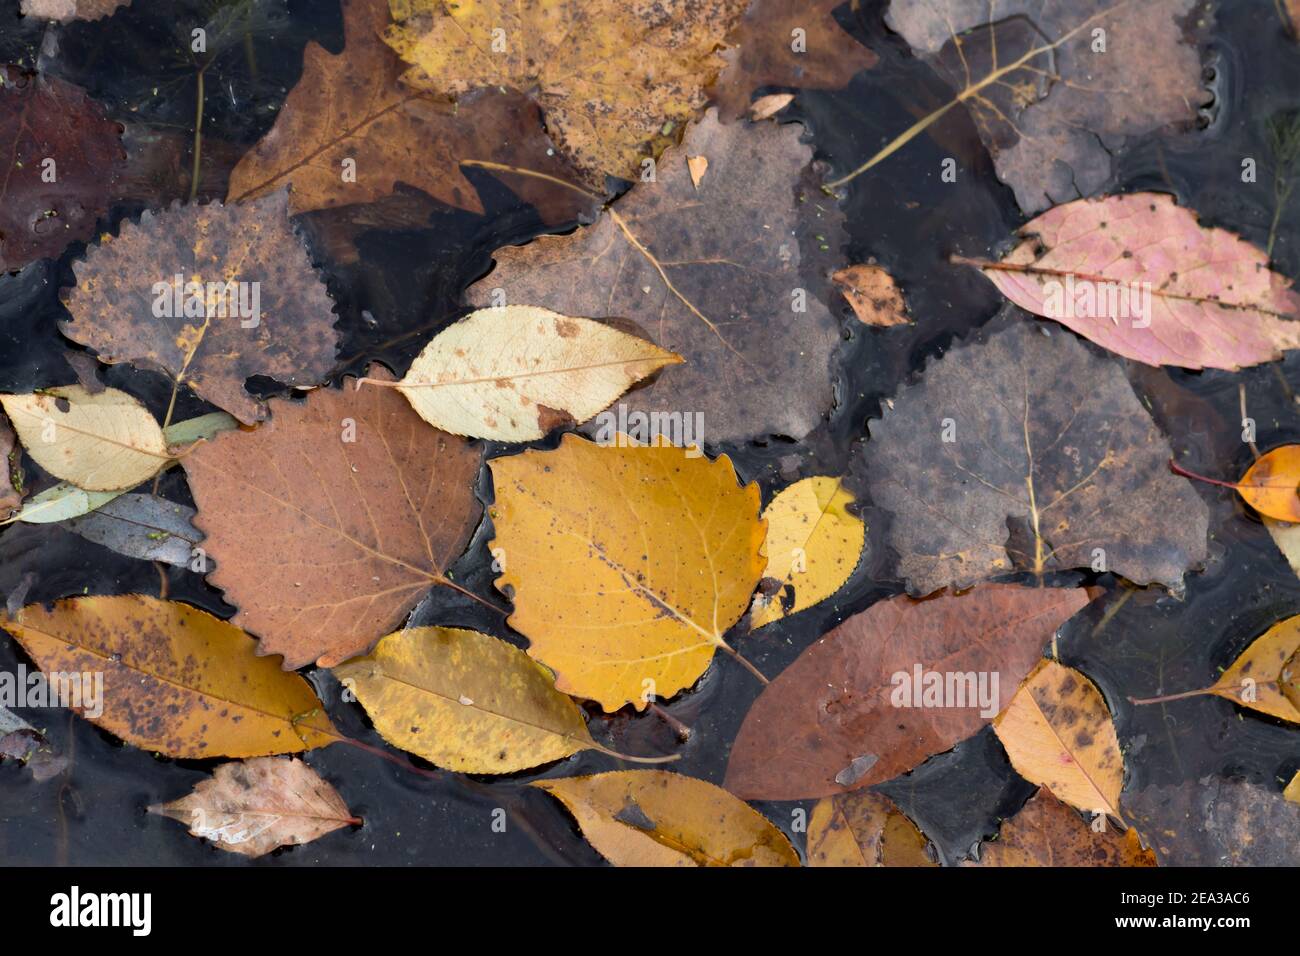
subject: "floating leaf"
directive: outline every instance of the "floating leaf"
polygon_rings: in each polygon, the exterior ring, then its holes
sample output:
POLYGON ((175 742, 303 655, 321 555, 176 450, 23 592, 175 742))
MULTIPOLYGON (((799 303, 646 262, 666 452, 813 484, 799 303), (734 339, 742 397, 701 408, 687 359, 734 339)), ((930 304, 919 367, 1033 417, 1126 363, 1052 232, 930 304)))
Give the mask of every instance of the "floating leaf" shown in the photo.
POLYGON ((1290 782, 1284 790, 1284 795, 1285 799, 1293 803, 1300 804, 1300 770, 1292 778, 1290 782))
POLYGON ((192 557, 192 551, 202 540, 202 535, 191 525, 195 510, 185 505, 144 494, 123 494, 105 503, 90 513, 67 521, 67 529, 90 541, 129 557, 160 562, 179 567, 189 567, 192 557))
POLYGON ((36 495, 26 502, 22 509, 12 520, 38 524, 55 523, 86 514, 121 495, 122 491, 98 492, 88 492, 64 481, 36 495))
MULTIPOLYGON (((1262 515, 1277 521, 1295 523, 1300 522, 1300 445, 1283 445, 1259 456, 1237 483, 1224 482, 1192 473, 1171 460, 1170 467, 1176 474, 1235 490, 1247 504, 1262 515)), ((1274 540, 1278 541, 1278 534, 1273 534, 1274 540)))
POLYGON ((222 764, 215 769, 213 776, 200 782, 191 794, 168 803, 148 806, 148 812, 172 818, 188 825, 192 835, 209 840, 221 849, 251 857, 261 856, 278 847, 306 844, 338 829, 363 822, 353 816, 335 789, 300 759, 283 757, 258 757, 250 760, 222 764))
POLYGON ((1081 810, 1119 817, 1119 797, 1123 782, 1124 766, 1112 718, 1099 689, 1082 673, 1050 660, 1043 660, 1025 680, 1007 708, 992 723, 1016 771, 1027 780, 1049 789, 1054 796, 1081 810))
POLYGON ((876 603, 809 646, 760 696, 751 708, 732 748, 724 786, 744 799, 789 800, 833 795, 893 778, 977 732, 1010 701, 1018 683, 1032 669, 1060 625, 1088 602, 1084 589, 1029 588, 1013 585, 983 585, 962 596, 943 595, 923 602, 901 596, 876 603))
POLYGON ((836 478, 818 476, 804 479, 782 490, 765 509, 762 516, 767 523, 767 533, 762 552, 767 559, 764 582, 771 584, 755 596, 751 617, 752 626, 756 628, 818 604, 838 591, 848 579, 859 562, 864 545, 866 529, 862 521, 847 510, 853 499, 836 478))
POLYGON ((1004 867, 1153 867, 1158 865, 1154 852, 1143 848, 1138 832, 1131 827, 1121 834, 1107 827, 1103 832, 1096 832, 1079 813, 1057 799, 1046 789, 1040 789, 1013 817, 1002 822, 997 839, 981 844, 978 860, 966 862, 966 866, 1004 867))
POLYGON ((20 465, 17 438, 7 418, 0 414, 0 521, 4 521, 21 509, 23 502, 23 491, 22 470, 20 465))
POLYGON ((813 808, 808 824, 807 851, 808 865, 814 867, 929 867, 937 865, 931 855, 928 841, 912 821, 884 796, 865 789, 820 799, 813 808))
MULTIPOLYGON (((315 389, 303 402, 273 401, 275 418, 250 432, 228 432, 191 450, 182 460, 198 510, 195 526, 207 536, 204 547, 218 565, 208 578, 240 610, 231 620, 260 637, 262 653, 282 654, 289 669, 314 662, 330 667, 368 649, 381 637, 395 629, 425 591, 435 584, 450 584, 444 572, 461 552, 481 513, 473 492, 482 451, 428 426, 393 388, 355 389, 349 381, 343 389, 315 389)), ((392 379, 376 367, 371 377, 392 379)))
POLYGON ((771 94, 756 99, 750 109, 749 118, 756 122, 773 116, 778 113, 792 102, 794 98, 794 94, 771 94))
POLYGON ((297 752, 334 742, 339 736, 323 713, 310 685, 298 675, 282 671, 277 661, 257 655, 255 642, 238 627, 184 604, 138 595, 77 597, 56 602, 51 610, 37 603, 23 608, 11 619, 0 623, 25 649, 43 672, 81 676, 81 704, 72 708, 91 722, 137 746, 176 758, 244 757, 297 752), (102 673, 102 689, 90 677, 102 673))
POLYGON ((861 264, 847 267, 833 273, 832 279, 840 289, 859 320, 867 325, 885 327, 911 323, 905 301, 892 276, 882 266, 861 264))
POLYGON ((609 712, 629 702, 644 710, 652 696, 669 697, 693 683, 707 668, 716 649, 731 651, 722 636, 743 614, 764 566, 759 551, 763 536, 757 485, 740 486, 729 458, 715 460, 664 444, 653 447, 603 447, 568 433, 554 451, 533 450, 489 462, 497 495, 492 514, 496 535, 491 545, 503 569, 496 585, 515 602, 509 625, 530 639, 529 654, 555 671, 558 690, 597 701, 609 712))
POLYGON ((532 784, 558 798, 573 815, 586 838, 599 853, 616 866, 799 866, 799 857, 785 836, 763 816, 722 789, 704 781, 664 771, 638 770, 538 781, 532 784))

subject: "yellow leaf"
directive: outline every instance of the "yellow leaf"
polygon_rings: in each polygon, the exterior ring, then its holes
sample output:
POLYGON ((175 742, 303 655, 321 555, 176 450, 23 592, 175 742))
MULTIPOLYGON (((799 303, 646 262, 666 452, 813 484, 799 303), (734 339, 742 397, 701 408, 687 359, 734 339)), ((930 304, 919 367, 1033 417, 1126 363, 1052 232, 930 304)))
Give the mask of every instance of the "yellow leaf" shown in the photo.
POLYGON ((110 387, 94 395, 78 384, 51 389, 38 394, 0 395, 0 400, 28 454, 47 472, 88 491, 113 491, 131 488, 150 478, 171 460, 162 430, 150 412, 134 397, 110 387))
POLYGON ((1295 803, 1300 804, 1300 770, 1293 777, 1289 784, 1285 788, 1283 792, 1284 798, 1289 801, 1295 803))
POLYGON ((777 582, 772 593, 755 595, 751 626, 757 628, 810 607, 833 595, 849 578, 861 558, 866 529, 862 521, 847 511, 854 498, 842 488, 840 479, 819 476, 804 479, 782 490, 762 513, 769 526, 763 552, 768 561, 764 579, 777 582))
POLYGON ((643 710, 652 696, 667 697, 692 684, 707 668, 716 649, 731 650, 722 636, 742 616, 764 567, 760 549, 764 531, 757 485, 739 486, 731 462, 724 456, 716 460, 666 444, 630 448, 622 435, 614 446, 601 446, 568 433, 554 451, 534 450, 490 461, 496 493, 493 549, 504 570, 496 583, 513 601, 515 610, 508 623, 530 640, 529 654, 556 672, 558 690, 599 702, 609 712, 631 702, 643 710))
POLYGON ((680 363, 682 358, 645 340, 590 319, 566 317, 546 309, 527 306, 480 309, 438 334, 421 352, 397 387, 426 422, 453 434, 510 442, 535 441, 557 426, 584 421, 612 403, 632 385, 666 365, 680 363))
POLYGON ((663 771, 639 770, 539 781, 531 784, 552 794, 569 809, 592 846, 615 866, 799 866, 799 858, 786 837, 764 817, 725 790, 704 781, 663 771))
POLYGON ((928 867, 937 865, 928 852, 928 841, 915 825, 888 798, 865 789, 823 798, 816 803, 808 822, 807 853, 808 865, 814 867, 928 867))
POLYGON ((1057 798, 1081 810, 1119 817, 1119 801, 1124 769, 1114 725, 1100 691, 1083 673, 1046 659, 1029 674, 1006 709, 993 722, 994 730, 1007 752, 1016 771, 1027 780, 1045 787, 1057 798))

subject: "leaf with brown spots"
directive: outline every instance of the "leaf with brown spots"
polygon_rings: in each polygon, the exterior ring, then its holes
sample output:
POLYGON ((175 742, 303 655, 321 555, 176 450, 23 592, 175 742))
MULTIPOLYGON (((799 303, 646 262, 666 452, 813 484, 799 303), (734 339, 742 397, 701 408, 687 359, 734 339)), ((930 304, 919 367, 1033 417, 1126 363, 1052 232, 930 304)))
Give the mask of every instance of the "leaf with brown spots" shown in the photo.
POLYGON ((846 267, 835 272, 832 277, 859 320, 866 325, 885 327, 911 323, 906 303, 893 277, 880 265, 860 264, 846 267))
POLYGON ((981 844, 978 859, 965 862, 965 866, 1004 867, 1153 867, 1158 865, 1153 851, 1143 848, 1138 832, 1131 827, 1121 834, 1107 826, 1103 832, 1096 832, 1078 812, 1056 798, 1046 789, 1040 789, 1013 817, 1002 822, 997 839, 981 844))
POLYGON ((1124 766, 1113 721, 1099 690, 1084 674, 1051 660, 1043 660, 1025 680, 1005 710, 993 722, 993 727, 1017 772, 1026 779, 1050 790, 1054 796, 1083 811, 1119 817, 1119 796, 1123 784, 1124 766))
POLYGON ((814 867, 931 867, 937 865, 930 844, 915 824, 886 797, 867 789, 823 798, 814 806, 808 824, 807 849, 808 865, 814 867))
POLYGON ((124 222, 117 237, 105 236, 73 265, 78 284, 64 295, 73 319, 59 326, 67 337, 96 350, 101 361, 111 364, 126 362, 161 371, 247 424, 265 418, 266 408, 245 390, 245 380, 258 374, 288 385, 316 385, 333 366, 336 346, 334 306, 288 219, 286 193, 280 192, 237 206, 177 204, 158 213, 146 211, 138 223, 124 222))
MULTIPOLYGON (((204 546, 218 566, 208 577, 240 611, 231 619, 260 638, 263 653, 284 654, 287 669, 313 663, 329 667, 366 650, 397 627, 425 591, 437 584, 450 584, 444 572, 463 549, 482 512, 472 490, 481 463, 482 450, 428 426, 393 388, 360 389, 347 379, 342 389, 317 389, 303 401, 274 401, 274 418, 251 432, 227 432, 189 452, 182 460, 198 509, 195 526, 207 535, 204 546)), ((376 366, 371 377, 392 379, 376 366)))
POLYGON ((0 521, 6 520, 21 509, 24 495, 23 487, 24 483, 21 462, 21 452, 18 447, 16 436, 7 418, 0 414, 0 521))
POLYGON ((799 866, 799 857, 785 836, 763 816, 722 789, 704 781, 664 771, 638 770, 538 781, 532 784, 560 800, 575 818, 584 835, 599 853, 616 866, 662 867, 717 866, 799 866))
POLYGON ((238 627, 184 604, 138 595, 80 597, 62 600, 49 609, 37 604, 23 608, 1 625, 18 641, 45 674, 82 675, 79 695, 72 696, 73 710, 104 729, 137 746, 175 758, 245 757, 298 752, 332 743, 341 737, 323 714, 311 686, 298 675, 284 672, 275 659, 258 656, 255 642, 238 627), (87 675, 102 674, 102 689, 87 675))
POLYGON ((701 414, 708 441, 723 442, 773 434, 802 438, 821 421, 832 403, 831 358, 840 341, 840 323, 826 306, 830 289, 817 260, 839 249, 843 214, 800 182, 813 155, 797 125, 721 124, 711 109, 700 123, 691 127, 682 146, 666 153, 653 182, 643 182, 606 209, 596 223, 567 236, 542 237, 522 246, 497 250, 495 270, 468 290, 467 299, 477 307, 499 304, 498 288, 508 303, 542 306, 562 314, 627 319, 642 327, 658 345, 683 357, 686 363, 666 370, 656 382, 626 397, 629 412, 701 414), (687 163, 688 156, 709 156, 709 170, 696 188, 687 163))
POLYGON ((1030 322, 1017 321, 1008 328, 956 347, 928 365, 918 382, 904 387, 878 420, 869 423, 870 438, 855 464, 876 508, 890 513, 886 541, 898 556, 897 571, 912 594, 925 595, 947 586, 957 589, 1016 569, 1042 574, 1079 567, 1115 572, 1138 584, 1158 583, 1181 590, 1183 573, 1206 559, 1209 508, 1189 483, 1169 472, 1170 445, 1138 398, 1118 361, 1094 354, 1071 333, 1046 331, 1030 322), (1062 383, 1087 383, 1084 397, 1062 383))
POLYGON ((200 782, 191 794, 168 803, 149 806, 147 811, 186 823, 192 836, 208 839, 221 849, 251 857, 261 856, 279 847, 306 844, 336 830, 363 822, 353 816, 335 789, 300 759, 280 757, 262 757, 219 765, 211 777, 200 782))
POLYGON ((879 603, 850 618, 807 648, 758 698, 744 721, 731 752, 724 786, 744 799, 785 800, 830 796, 889 780, 974 734, 1010 701, 1017 685, 1036 663, 1059 626, 1088 602, 1084 590, 1029 588, 1013 585, 984 585, 962 596, 945 595, 919 602, 902 595, 879 603), (932 693, 936 679, 941 690, 953 689, 951 697, 932 693), (987 675, 981 700, 978 673, 987 675))

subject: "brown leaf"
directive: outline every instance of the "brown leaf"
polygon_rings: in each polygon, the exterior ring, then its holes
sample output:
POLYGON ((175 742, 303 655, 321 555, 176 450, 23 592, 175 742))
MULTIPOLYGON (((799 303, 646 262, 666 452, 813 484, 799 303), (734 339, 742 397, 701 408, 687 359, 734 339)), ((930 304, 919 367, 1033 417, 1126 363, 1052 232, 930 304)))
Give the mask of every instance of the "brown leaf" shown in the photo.
POLYGON ((759 696, 746 718, 731 752, 725 787, 745 799, 784 800, 828 796, 890 779, 974 734, 1011 700, 1018 684, 1036 663, 1058 627, 1088 602, 1082 589, 1046 589, 986 584, 967 594, 916 601, 902 595, 876 604, 848 620, 809 647, 759 696), (963 694, 915 699, 914 687, 936 679, 963 694), (956 675, 970 674, 975 684, 963 683, 956 675), (978 699, 981 681, 987 700, 978 699))
POLYGON ((131 0, 22 0, 21 11, 24 16, 36 17, 65 23, 73 20, 94 21, 111 15, 119 8, 128 4, 131 0))
POLYGON ((849 303, 858 319, 867 325, 887 327, 911 322, 903 296, 892 276, 881 266, 859 263, 834 272, 832 278, 849 303))
MULTIPOLYGON (((181 460, 199 511, 194 524, 208 536, 204 546, 218 566, 208 577, 240 610, 231 620, 259 636, 263 653, 284 654, 286 669, 315 662, 328 667, 365 651, 398 626, 426 589, 446 581, 445 569, 460 554, 482 511, 472 492, 482 450, 428 426, 393 388, 356 389, 348 379, 343 388, 314 390, 304 402, 274 401, 274 418, 251 432, 229 431, 195 448, 181 460)), ((370 376, 393 379, 376 366, 370 376)))
POLYGON ((21 455, 13 429, 5 416, 0 413, 0 521, 6 520, 21 507, 23 499, 23 478, 21 466, 21 455))
POLYGON ((119 124, 109 120, 101 107, 76 86, 54 77, 26 73, 13 66, 0 68, 0 141, 6 142, 7 163, 0 187, 0 271, 14 271, 37 259, 58 256, 70 243, 92 237, 98 218, 107 212, 114 186, 125 160, 119 124))
POLYGON ((814 807, 808 823, 807 851, 808 865, 814 867, 928 867, 937 866, 924 834, 886 797, 866 789, 820 799, 814 807))
POLYGON ((247 424, 265 418, 266 408, 244 389, 248 377, 263 374, 287 385, 316 385, 332 367, 336 346, 333 304, 288 220, 285 192, 235 206, 177 204, 159 213, 145 212, 138 223, 124 222, 117 237, 106 237, 73 266, 78 284, 64 296, 74 320, 61 322, 61 331, 74 341, 94 348, 106 364, 126 362, 163 371, 247 424), (225 298, 207 288, 202 296, 177 291, 192 283, 239 283, 225 287, 225 298))
POLYGON ((800 176, 813 156, 797 125, 721 124, 712 110, 687 133, 683 147, 666 152, 653 182, 643 182, 613 205, 595 223, 568 236, 547 237, 496 252, 497 268, 466 293, 474 306, 493 305, 493 289, 503 289, 507 303, 543 306, 565 315, 627 318, 649 331, 655 343, 684 357, 687 364, 666 370, 655 383, 626 397, 629 411, 702 413, 707 441, 728 441, 775 433, 801 438, 819 422, 832 401, 829 360, 839 341, 839 324, 818 295, 819 277, 808 273, 815 232, 829 248, 837 248, 842 219, 839 209, 800 191, 800 176), (711 165, 697 190, 686 162, 690 155, 708 155, 711 165))
POLYGON ((352 815, 335 789, 299 758, 261 757, 219 765, 211 777, 200 782, 191 794, 168 803, 148 806, 149 813, 166 816, 188 825, 192 835, 208 839, 222 849, 251 857, 259 857, 278 847, 305 844, 343 827, 362 823, 352 815))
POLYGON ((1078 567, 1119 574, 1138 584, 1159 583, 1178 590, 1184 571, 1204 561, 1207 554, 1208 508, 1189 482, 1168 472, 1171 447, 1135 394, 1119 363, 1093 354, 1070 333, 1046 334, 1032 323, 1021 321, 980 341, 958 346, 927 366, 919 382, 904 387, 879 420, 869 423, 870 439, 856 463, 876 507, 893 514, 886 538, 898 556, 897 570, 913 594, 928 594, 947 585, 958 589, 1014 569, 1038 574, 1078 567), (1085 382, 1086 396, 1063 386, 1085 382))
POLYGON ((1130 828, 1122 834, 1107 826, 1103 832, 1096 832, 1080 814, 1056 798, 1046 788, 1041 788, 1013 817, 1002 822, 997 839, 981 844, 979 860, 967 861, 965 866, 1007 867, 1153 867, 1158 865, 1153 851, 1143 848, 1137 830, 1130 828))

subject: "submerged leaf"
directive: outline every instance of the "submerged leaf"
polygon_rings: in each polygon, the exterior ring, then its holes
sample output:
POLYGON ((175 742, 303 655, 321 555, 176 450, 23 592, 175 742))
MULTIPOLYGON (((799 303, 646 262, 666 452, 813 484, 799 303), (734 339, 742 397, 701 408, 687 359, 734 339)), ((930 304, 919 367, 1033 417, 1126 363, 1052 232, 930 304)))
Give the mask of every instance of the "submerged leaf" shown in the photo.
POLYGON ((129 557, 161 562, 178 567, 188 567, 191 563, 192 551, 202 540, 202 535, 191 525, 195 510, 188 506, 145 494, 125 494, 115 497, 88 514, 68 520, 67 529, 90 541, 129 557))

